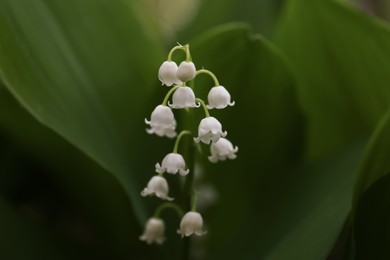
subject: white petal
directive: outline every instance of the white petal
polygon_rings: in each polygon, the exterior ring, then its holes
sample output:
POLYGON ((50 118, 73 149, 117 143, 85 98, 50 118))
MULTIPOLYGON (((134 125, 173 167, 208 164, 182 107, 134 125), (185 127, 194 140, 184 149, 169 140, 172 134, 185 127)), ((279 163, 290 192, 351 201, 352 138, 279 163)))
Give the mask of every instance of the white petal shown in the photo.
POLYGON ((238 156, 237 155, 233 153, 232 153, 228 155, 228 158, 233 160, 234 159, 238 156))
POLYGON ((175 198, 170 197, 165 194, 157 192, 156 194, 156 198, 157 196, 158 198, 170 201, 173 201, 174 199, 175 198))
POLYGON ((151 194, 151 193, 147 187, 145 188, 141 191, 141 196, 145 197, 151 194))
POLYGON ((171 168, 167 168, 166 172, 170 174, 177 174, 178 170, 179 169, 175 168, 169 167, 171 168))
POLYGON ((194 63, 192 62, 183 61, 179 66, 176 74, 177 78, 183 82, 185 82, 191 80, 195 77, 196 73, 196 69, 194 63))
POLYGON ((178 69, 178 67, 176 63, 172 61, 166 61, 160 66, 159 70, 158 75, 159 80, 161 81, 164 86, 164 84, 167 86, 171 86, 174 84, 179 84, 181 83, 176 74, 178 69))
POLYGON ((189 173, 189 169, 185 170, 181 169, 179 169, 179 172, 181 176, 184 176, 188 174, 189 173))
POLYGON ((166 169, 162 167, 161 167, 159 163, 156 163, 155 167, 155 171, 158 173, 164 173, 166 169))
POLYGON ((216 163, 218 160, 218 156, 214 155, 212 155, 208 157, 209 161, 213 163, 216 163))
POLYGON ((193 230, 189 228, 185 228, 184 233, 185 236, 187 237, 193 234, 193 230))
POLYGON ((205 230, 195 230, 195 232, 194 232, 197 236, 201 236, 207 233, 207 231, 205 230))

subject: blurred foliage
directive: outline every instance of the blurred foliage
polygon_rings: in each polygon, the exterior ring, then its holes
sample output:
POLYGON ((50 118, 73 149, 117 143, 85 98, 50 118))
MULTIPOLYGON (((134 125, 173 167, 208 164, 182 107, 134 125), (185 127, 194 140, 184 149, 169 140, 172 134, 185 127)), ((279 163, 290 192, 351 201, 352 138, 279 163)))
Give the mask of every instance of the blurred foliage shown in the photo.
POLYGON ((234 21, 243 21, 249 23, 255 32, 260 32, 264 35, 268 36, 272 34, 273 29, 276 24, 279 11, 284 0, 258 0, 254 1, 222 0, 147 0, 134 3, 133 1, 126 0, 134 5, 139 12, 139 16, 144 18, 147 16, 149 20, 155 23, 154 29, 159 31, 160 36, 164 38, 169 42, 183 41, 184 45, 196 35, 200 34, 211 27, 234 21))
POLYGON ((356 212, 356 218, 354 224, 354 230, 356 245, 356 259, 386 259, 390 257, 389 239, 390 227, 389 223, 390 213, 390 175, 386 174, 374 182, 363 195, 359 201, 356 212))
MULTIPOLYGON (((390 145, 389 79, 390 61, 390 32, 387 24, 349 5, 348 1, 293 0, 289 1, 188 0, 184 1, 152 0, 140 2, 121 0, 53 0, 0 0, 0 124, 0 206, 1 214, 0 259, 327 259, 388 259, 389 183, 388 153, 390 145), (214 71, 221 82, 229 91, 236 105, 223 111, 211 111, 229 132, 229 137, 240 149, 237 159, 215 165, 206 160, 209 148, 202 144, 195 154, 196 183, 210 183, 217 201, 202 211, 209 233, 204 237, 188 240, 175 235, 178 218, 171 212, 164 213, 167 225, 165 246, 148 246, 138 240, 144 223, 158 204, 156 200, 141 198, 139 193, 153 173, 153 167, 171 147, 172 141, 145 134, 144 120, 168 90, 157 81, 157 69, 166 56, 166 44, 177 41, 190 44, 195 65, 214 71)), ((201 114, 190 111, 187 121, 182 112, 174 111, 178 119, 195 132, 201 114)), ((197 96, 206 99, 211 81, 204 76, 197 78, 194 86, 197 96)), ((169 175, 171 193, 178 196, 182 190, 182 181, 169 175)), ((188 197, 178 198, 178 203, 188 209, 188 197)), ((187 142, 185 156, 195 153, 187 142)), ((181 55, 173 57, 180 62, 181 55)))
POLYGON ((356 139, 370 132, 387 109, 390 101, 390 90, 387 83, 390 79, 386 69, 390 66, 390 49, 386 48, 390 43, 389 28, 384 24, 347 7, 332 1, 315 1, 295 0, 286 6, 285 14, 278 29, 276 40, 278 44, 290 59, 294 71, 299 82, 297 89, 301 104, 307 115, 309 127, 308 138, 308 156, 313 158, 320 157, 334 151, 356 139))

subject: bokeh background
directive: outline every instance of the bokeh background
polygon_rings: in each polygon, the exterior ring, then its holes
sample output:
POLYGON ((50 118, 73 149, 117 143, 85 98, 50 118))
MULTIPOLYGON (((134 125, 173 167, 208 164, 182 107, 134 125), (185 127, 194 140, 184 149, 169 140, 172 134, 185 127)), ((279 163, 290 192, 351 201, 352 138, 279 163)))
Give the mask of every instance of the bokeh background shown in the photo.
MULTIPOLYGON (((142 1, 120 0, 0 0, 0 259, 310 259, 389 259, 390 182, 389 177, 390 117, 387 112, 390 102, 390 28, 387 21, 390 17, 390 4, 386 1, 288 0, 148 0, 142 1), (198 68, 204 67, 214 72, 236 102, 236 106, 220 111, 212 111, 229 133, 229 139, 240 148, 237 160, 214 164, 207 162, 208 146, 195 149, 189 141, 183 147, 183 153, 193 167, 196 188, 200 194, 199 207, 208 231, 206 236, 182 239, 175 233, 180 221, 174 212, 166 211, 162 216, 167 223, 166 242, 161 246, 149 246, 138 239, 145 222, 159 204, 154 198, 142 198, 139 193, 154 173, 154 164, 172 149, 173 141, 146 134, 144 121, 169 90, 158 81, 157 70, 176 43, 190 44, 193 61, 198 68)), ((183 208, 189 209, 189 198, 183 191, 183 178, 168 176, 171 192, 183 208)), ((202 113, 175 111, 180 129, 188 128, 195 132, 202 113)), ((206 76, 195 80, 196 95, 205 99, 212 83, 206 76)), ((183 57, 175 54, 174 59, 179 62, 183 57)))

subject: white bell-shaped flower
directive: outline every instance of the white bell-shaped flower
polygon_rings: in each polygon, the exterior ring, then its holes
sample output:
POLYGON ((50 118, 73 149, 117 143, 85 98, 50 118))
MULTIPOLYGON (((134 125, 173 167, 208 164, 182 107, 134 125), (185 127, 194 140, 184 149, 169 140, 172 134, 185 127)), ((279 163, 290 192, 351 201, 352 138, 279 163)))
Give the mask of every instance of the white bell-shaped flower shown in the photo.
POLYGON ((149 181, 146 187, 141 191, 141 195, 145 197, 148 196, 152 196, 154 195, 159 198, 162 199, 166 200, 171 201, 174 199, 168 196, 169 189, 168 184, 165 178, 161 176, 153 176, 149 181))
POLYGON ((162 105, 158 105, 154 110, 151 115, 151 119, 149 122, 145 117, 145 123, 151 126, 151 128, 146 130, 149 134, 153 134, 154 133, 159 136, 166 136, 170 138, 172 138, 176 136, 176 130, 175 132, 176 125, 176 121, 174 117, 174 115, 172 111, 169 107, 162 105))
POLYGON ((200 106, 200 103, 196 103, 195 100, 195 95, 193 91, 190 87, 184 86, 180 86, 182 87, 177 88, 172 97, 172 104, 168 103, 172 108, 180 109, 182 108, 191 107, 191 108, 200 106))
POLYGON ((177 77, 180 81, 185 82, 193 79, 196 75, 196 70, 195 66, 193 62, 183 61, 179 66, 176 73, 177 77))
POLYGON ((185 214, 182 219, 180 224, 180 228, 177 232, 183 237, 185 236, 187 237, 193 234, 200 236, 206 233, 207 232, 203 230, 203 221, 202 217, 199 213, 194 211, 190 211, 185 214))
POLYGON ((156 162, 155 169, 157 173, 162 173, 166 172, 171 174, 175 174, 178 172, 183 176, 187 175, 189 173, 189 169, 185 169, 185 162, 183 156, 177 153, 168 153, 164 158, 161 164, 157 163, 156 162))
POLYGON ((211 144, 210 148, 211 156, 208 157, 209 161, 214 163, 218 161, 223 161, 227 159, 227 158, 231 159, 235 159, 237 157, 236 154, 238 152, 238 148, 237 146, 233 147, 233 145, 228 139, 224 138, 220 138, 217 142, 211 144))
POLYGON ((198 130, 198 137, 194 138, 194 141, 198 143, 201 141, 206 144, 210 144, 211 140, 213 142, 217 142, 221 137, 225 137, 227 135, 227 131, 223 132, 221 123, 215 118, 213 117, 207 117, 203 119, 202 119, 199 125, 198 130))
POLYGON ((181 84, 181 82, 177 77, 177 73, 178 67, 176 63, 172 61, 165 61, 160 67, 158 73, 158 77, 162 84, 167 86, 171 86, 174 84, 181 84))
POLYGON ((150 244, 154 243, 161 244, 163 243, 165 239, 164 235, 165 229, 165 224, 162 219, 153 217, 146 222, 143 234, 139 237, 141 239, 140 240, 144 241, 148 244, 150 244))
POLYGON ((217 109, 222 109, 228 106, 234 106, 235 102, 231 102, 231 96, 224 86, 216 86, 211 88, 208 95, 208 103, 207 108, 210 109, 216 108, 217 109))

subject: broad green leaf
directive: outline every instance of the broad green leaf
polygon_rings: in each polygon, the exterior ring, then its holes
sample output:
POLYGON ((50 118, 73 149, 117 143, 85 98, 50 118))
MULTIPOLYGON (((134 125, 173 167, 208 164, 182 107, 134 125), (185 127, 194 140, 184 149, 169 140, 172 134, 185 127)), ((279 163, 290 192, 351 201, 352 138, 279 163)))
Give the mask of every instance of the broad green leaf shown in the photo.
POLYGON ((346 5, 333 0, 326 1, 296 0, 287 2, 284 14, 276 35, 276 42, 291 61, 292 68, 297 76, 298 82, 298 91, 300 103, 307 116, 308 124, 308 157, 316 158, 326 155, 352 142, 360 136, 364 136, 372 130, 388 107, 390 99, 390 89, 388 85, 390 78, 390 31, 389 26, 346 5))
POLYGON ((358 201, 354 224, 355 259, 390 259, 390 250, 389 246, 390 240, 390 227, 389 223, 390 213, 390 175, 386 174, 377 179, 362 195, 358 201))
MULTIPOLYGON (((221 84, 229 90, 236 105, 220 111, 211 110, 211 114, 217 117, 228 132, 227 138, 239 147, 238 158, 233 161, 222 162, 214 165, 203 159, 203 179, 210 180, 217 190, 219 199, 214 206, 204 211, 204 218, 209 230, 206 240, 210 259, 236 258, 249 259, 325 259, 334 244, 351 206, 353 182, 361 149, 361 144, 342 154, 308 167, 302 166, 304 144, 303 139, 303 120, 295 95, 296 85, 293 77, 280 52, 271 44, 259 36, 251 36, 245 26, 238 24, 231 24, 213 30, 193 42, 192 47, 192 57, 196 65, 213 71, 217 76, 221 84)), ((207 98, 207 93, 214 83, 204 75, 195 81, 195 92, 202 98, 207 98)), ((203 147, 202 159, 209 155, 209 147, 203 147)))
POLYGON ((389 225, 388 226, 389 208, 389 179, 390 165, 388 159, 390 155, 390 112, 388 112, 378 125, 370 140, 362 163, 360 167, 354 191, 353 216, 354 239, 356 259, 364 259, 368 258, 381 259, 385 259, 389 257, 390 253, 388 249, 389 225))
MULTIPOLYGON (((298 171, 297 176, 291 177, 296 179, 288 179, 286 184, 274 192, 274 206, 278 205, 283 208, 275 218, 275 215, 268 216, 269 220, 265 223, 272 226, 264 226, 270 234, 276 237, 277 242, 275 246, 270 249, 265 259, 305 259, 309 260, 314 259, 327 259, 341 232, 350 212, 353 196, 352 197, 353 186, 358 170, 358 162, 361 157, 361 153, 364 147, 364 143, 359 143, 350 149, 333 155, 332 157, 304 168, 298 171), (277 236, 272 232, 285 228, 283 236, 277 236), (283 190, 282 195, 280 191, 283 190)), ((256 259, 259 254, 254 252, 252 259, 256 259)), ((268 243, 266 237, 262 243, 268 243)), ((266 193, 263 195, 268 197, 271 195, 266 193)), ((255 216, 252 222, 257 221, 255 216)), ((261 213, 256 217, 261 218, 261 213)), ((259 233, 263 231, 260 228, 259 233)))
POLYGON ((139 220, 145 220, 147 215, 140 201, 139 191, 144 184, 139 181, 142 175, 144 158, 148 158, 148 150, 142 149, 143 145, 142 139, 145 134, 143 120, 151 109, 146 106, 153 89, 157 86, 156 71, 162 58, 161 50, 149 31, 138 22, 130 5, 120 0, 53 1, 45 0, 30 1, 26 0, 5 0, 0 2, 0 30, 1 34, 0 57, 1 76, 7 86, 23 106, 42 123, 52 129, 92 158, 105 169, 114 175, 123 186, 130 197, 139 220))
POLYGON ((263 0, 251 1, 229 0, 214 0, 212 1, 200 1, 198 8, 194 12, 195 14, 193 19, 192 17, 192 22, 179 33, 180 39, 188 40, 192 37, 207 30, 212 26, 221 25, 228 22, 236 22, 236 21, 248 23, 256 32, 260 32, 265 35, 271 34, 273 28, 274 28, 283 0, 263 0))
MULTIPOLYGON (((118 181, 81 152, 52 131, 43 126, 24 110, 4 88, 0 88, 0 137, 1 149, 0 194, 11 201, 13 196, 19 197, 24 196, 26 201, 15 202, 13 206, 19 208, 31 208, 31 211, 41 211, 50 215, 42 218, 47 219, 51 217, 52 221, 35 222, 36 230, 52 229, 51 240, 57 237, 68 237, 68 243, 78 244, 77 254, 84 252, 88 258, 98 253, 112 257, 134 256, 136 252, 130 249, 130 245, 134 245, 141 231, 136 224, 136 220, 129 205, 128 196, 118 181), (49 212, 55 212, 59 207, 64 213, 51 216, 49 212), (63 229, 58 229, 57 223, 62 223, 63 229), (31 184, 25 187, 29 180, 33 180, 31 184), (40 184, 46 180, 50 185, 40 184), (46 203, 49 196, 51 203, 46 203), (92 251, 87 254, 87 247, 92 251), (37 166, 39 174, 35 174, 37 166), (37 202, 32 198, 37 196, 37 202), (55 197, 59 193, 60 197, 55 197), (75 232, 78 228, 80 232, 75 232)), ((7 245, 14 247, 18 246, 17 241, 10 240, 7 245)), ((26 258, 35 257, 25 250, 26 258)), ((54 242, 66 244, 59 240, 54 242)), ((60 251, 59 256, 65 253, 60 251)), ((67 250, 62 246, 63 251, 67 250)), ((29 237, 25 239, 33 239, 29 237)))
POLYGON ((361 195, 374 183, 380 178, 384 175, 390 172, 390 164, 388 159, 390 155, 390 112, 386 114, 378 125, 370 140, 367 148, 365 154, 364 158, 359 170, 359 174, 356 182, 354 198, 354 203, 356 207, 356 205, 361 195))

